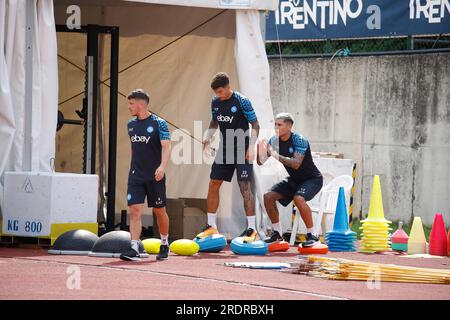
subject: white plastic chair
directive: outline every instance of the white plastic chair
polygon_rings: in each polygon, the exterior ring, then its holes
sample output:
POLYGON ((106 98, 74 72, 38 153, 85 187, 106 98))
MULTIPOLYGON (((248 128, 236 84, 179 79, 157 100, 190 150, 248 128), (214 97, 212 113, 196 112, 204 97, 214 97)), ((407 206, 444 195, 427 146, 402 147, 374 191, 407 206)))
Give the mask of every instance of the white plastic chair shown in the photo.
MULTIPOLYGON (((315 230, 317 234, 323 234, 331 228, 332 223, 328 223, 329 219, 326 217, 329 216, 334 221, 334 216, 337 204, 339 189, 340 187, 344 187, 344 193, 345 191, 347 211, 350 198, 351 190, 353 186, 353 178, 348 175, 342 175, 333 179, 327 184, 322 189, 314 199, 318 198, 318 207, 317 202, 312 205, 312 201, 308 202, 313 213, 317 213, 317 215, 314 221, 315 230), (320 231, 318 228, 320 221, 320 231)), ((297 207, 290 239, 290 245, 294 245, 301 217, 299 210, 297 207)))

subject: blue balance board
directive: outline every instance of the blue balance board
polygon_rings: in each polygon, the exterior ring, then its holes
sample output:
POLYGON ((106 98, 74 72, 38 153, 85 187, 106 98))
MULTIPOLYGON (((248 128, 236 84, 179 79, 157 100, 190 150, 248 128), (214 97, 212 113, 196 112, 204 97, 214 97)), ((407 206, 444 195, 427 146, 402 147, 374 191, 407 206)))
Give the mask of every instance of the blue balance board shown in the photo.
POLYGON ((193 240, 199 245, 200 249, 198 250, 201 252, 219 252, 225 248, 227 244, 226 238, 223 235, 217 234, 200 239, 196 238, 193 240))
POLYGON ((268 244, 261 240, 256 241, 249 243, 244 243, 243 241, 243 237, 237 237, 237 238, 232 239, 230 249, 231 247, 232 252, 239 255, 263 255, 267 254, 268 250, 268 244))

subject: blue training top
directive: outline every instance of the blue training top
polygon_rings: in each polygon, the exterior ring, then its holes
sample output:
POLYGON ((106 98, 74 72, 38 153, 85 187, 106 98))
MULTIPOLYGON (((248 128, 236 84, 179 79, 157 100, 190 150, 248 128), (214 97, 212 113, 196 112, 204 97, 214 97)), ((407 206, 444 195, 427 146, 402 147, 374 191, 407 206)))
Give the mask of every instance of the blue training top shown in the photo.
POLYGON ((128 122, 128 133, 130 138, 132 155, 129 175, 129 179, 134 180, 153 180, 156 170, 161 164, 162 153, 161 140, 170 140, 170 133, 166 121, 152 114, 145 119, 140 120, 136 117, 132 119, 128 122))
POLYGON ((271 137, 269 140, 269 144, 281 155, 287 157, 293 157, 294 153, 298 153, 304 156, 303 162, 300 167, 296 170, 288 166, 284 166, 289 174, 296 182, 301 182, 313 178, 322 176, 320 172, 314 163, 312 157, 309 141, 303 136, 294 132, 292 132, 290 137, 287 141, 283 141, 276 136, 271 137))
POLYGON ((222 150, 224 155, 226 154, 227 142, 227 132, 230 137, 234 136, 233 141, 229 141, 228 146, 231 146, 232 142, 234 147, 232 151, 235 159, 237 153, 246 152, 249 145, 249 124, 257 121, 257 118, 251 103, 249 99, 238 92, 234 91, 231 97, 226 100, 221 100, 216 97, 213 98, 211 103, 212 119, 218 123, 221 134, 221 141, 219 151, 222 150))

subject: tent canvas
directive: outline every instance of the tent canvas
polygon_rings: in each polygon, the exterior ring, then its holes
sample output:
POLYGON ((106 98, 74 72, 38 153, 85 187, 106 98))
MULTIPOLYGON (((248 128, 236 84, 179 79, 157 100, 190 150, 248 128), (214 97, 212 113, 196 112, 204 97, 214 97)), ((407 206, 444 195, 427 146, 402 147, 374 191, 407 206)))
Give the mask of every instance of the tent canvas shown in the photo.
MULTIPOLYGON (((205 1, 189 1, 190 6, 185 6, 186 1, 149 1, 145 2, 172 4, 168 5, 118 1, 77 1, 81 8, 82 24, 120 26, 119 92, 126 94, 137 86, 148 90, 151 95, 150 109, 178 127, 193 134, 197 128, 200 133, 207 128, 210 118, 210 101, 212 93, 208 86, 211 76, 218 71, 227 71, 231 76, 233 86, 251 99, 262 128, 261 136, 269 136, 273 127, 273 116, 270 98, 269 67, 260 30, 260 18, 258 10, 222 10, 224 4, 242 4, 246 1, 208 1, 208 9, 205 1), (181 38, 150 58, 125 71, 120 72, 148 54, 179 38, 181 38), (213 19, 191 33, 181 36, 212 17, 213 19), (195 120, 202 125, 202 130, 194 126, 195 120)), ((53 24, 49 29, 39 33, 50 39, 57 39, 58 48, 48 45, 44 70, 55 68, 58 52, 59 102, 83 90, 84 73, 73 66, 84 66, 85 49, 83 35, 55 34, 53 24)), ((34 155, 40 160, 34 164, 33 170, 50 171, 50 161, 56 151, 56 171, 80 172, 82 129, 68 126, 56 134, 56 139, 49 138, 34 142, 34 146, 40 150, 54 150, 34 155)), ((210 167, 206 164, 176 164, 172 161, 167 171, 168 179, 168 197, 206 198, 210 167)), ((235 236, 242 231, 246 224, 242 201, 237 184, 235 180, 230 184, 224 184, 221 191, 221 205, 219 209, 219 227, 222 232, 235 236)), ((123 96, 119 96, 116 211, 126 207, 126 180, 129 166, 130 148, 125 128, 129 117, 123 96)), ((258 217, 263 217, 262 195, 272 184, 283 177, 284 171, 274 161, 262 168, 255 167, 255 181, 258 217)), ((37 15, 53 18, 54 9, 56 24, 64 24, 67 18, 67 6, 74 1, 53 1, 38 0, 36 5, 46 6, 46 10, 37 11, 37 15)), ((56 123, 57 102, 53 101, 45 105, 45 114, 56 115, 34 122, 32 132, 54 134, 56 123)), ((201 149, 201 143, 178 130, 173 138, 180 139, 173 144, 183 142, 192 146, 191 160, 201 149)), ((247 1, 250 5, 238 8, 272 9, 275 1, 247 1)), ((58 81, 42 84, 42 97, 55 94, 58 90, 58 81)), ((61 105, 60 109, 67 114, 80 107, 82 101, 78 98, 61 105)), ((3 157, 0 164, 5 163, 2 174, 7 167, 20 170, 20 159, 3 157)), ((101 80, 109 73, 109 54, 103 54, 101 80)), ((103 84, 101 98, 104 105, 108 105, 108 88, 103 84)), ((14 106, 16 119, 20 114, 15 107, 24 103, 19 101, 8 104, 14 106)), ((15 135, 19 135, 23 125, 23 119, 19 119, 15 135)), ((284 225, 290 224, 290 215, 282 214, 284 225)), ((103 37, 103 47, 107 53, 109 38, 103 37)), ((16 10, 23 10, 25 0, 18 3, 16 10)), ((11 120, 11 114, 6 114, 2 123, 11 120)), ((260 228, 267 220, 258 219, 260 228)), ((103 118, 108 120, 107 107, 103 118)), ((18 74, 23 82, 23 72, 18 74)), ((16 142, 20 147, 23 142, 16 142)), ((176 127, 171 126, 172 133, 176 127)))

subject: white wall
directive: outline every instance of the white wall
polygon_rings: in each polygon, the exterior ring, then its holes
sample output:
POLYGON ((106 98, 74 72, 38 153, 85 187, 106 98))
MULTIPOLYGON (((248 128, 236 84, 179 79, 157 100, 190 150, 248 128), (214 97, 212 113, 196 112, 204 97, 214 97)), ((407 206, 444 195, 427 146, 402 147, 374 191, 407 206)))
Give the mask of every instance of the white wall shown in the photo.
POLYGON ((284 90, 283 79, 279 59, 270 60, 271 70, 271 94, 275 113, 285 111, 293 112, 296 122, 296 129, 310 139, 313 151, 324 151, 343 152, 346 158, 354 158, 357 162, 357 178, 354 207, 354 217, 361 211, 364 217, 368 210, 373 174, 380 174, 385 214, 388 219, 395 220, 401 219, 409 223, 413 216, 421 216, 425 224, 431 225, 436 212, 442 211, 447 225, 450 224, 450 53, 420 55, 369 57, 310 59, 283 59, 287 95, 284 90))

